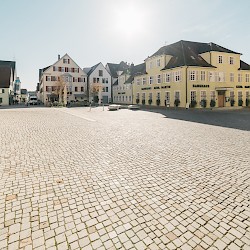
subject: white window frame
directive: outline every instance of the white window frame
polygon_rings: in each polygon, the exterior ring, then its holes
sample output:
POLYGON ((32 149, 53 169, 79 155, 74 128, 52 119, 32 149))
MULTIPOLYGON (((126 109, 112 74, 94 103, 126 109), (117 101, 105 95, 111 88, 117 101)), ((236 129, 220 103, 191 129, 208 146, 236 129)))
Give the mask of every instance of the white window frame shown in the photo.
POLYGON ((160 84, 161 82, 161 75, 157 75, 157 83, 160 84))
POLYGON ((234 82, 234 73, 230 73, 230 82, 234 82))
POLYGON ((200 78, 201 81, 206 81, 206 71, 201 71, 200 78))
POLYGON ((223 64, 223 57, 224 56, 220 55, 218 57, 218 62, 219 64, 223 64))
POLYGON ((229 64, 232 65, 234 64, 234 57, 230 56, 229 59, 229 64))
POLYGON ((161 60, 159 59, 157 59, 156 62, 157 67, 160 67, 161 65, 161 60))
POLYGON ((242 74, 240 73, 238 73, 238 82, 241 83, 242 81, 242 74))
POLYGON ((149 76, 149 83, 150 85, 153 84, 153 76, 149 76))
POLYGON ((169 72, 170 73, 166 73, 166 80, 165 78, 166 83, 170 83, 171 81, 171 73, 169 72))
POLYGON ((190 101, 197 101, 197 91, 195 90, 191 90, 190 93, 190 101), (193 94, 194 94, 194 95, 193 96, 193 94))
POLYGON ((246 82, 250 82, 250 75, 248 74, 246 74, 246 79, 245 77, 246 81, 246 82))
POLYGON ((172 92, 168 91, 165 91, 165 97, 166 103, 168 103, 169 105, 170 101, 170 93, 172 92))
POLYGON ((142 85, 146 85, 146 77, 143 77, 142 81, 142 85))
POLYGON ((207 94, 205 90, 201 90, 200 93, 200 100, 206 100, 207 98, 207 94))
POLYGON ((177 96, 177 92, 179 97, 178 99, 180 100, 181 98, 181 94, 180 90, 178 90, 174 91, 174 93, 175 101, 177 98, 176 99, 177 96))
POLYGON ((210 91, 210 98, 211 100, 215 100, 216 95, 215 97, 215 91, 210 91))

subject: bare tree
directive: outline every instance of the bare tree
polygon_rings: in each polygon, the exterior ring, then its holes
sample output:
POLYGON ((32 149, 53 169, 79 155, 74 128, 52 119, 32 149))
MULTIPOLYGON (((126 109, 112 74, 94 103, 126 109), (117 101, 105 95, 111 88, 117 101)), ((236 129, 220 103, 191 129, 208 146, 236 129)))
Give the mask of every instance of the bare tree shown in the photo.
POLYGON ((64 102, 65 106, 67 103, 66 103, 67 101, 67 97, 65 101, 65 97, 63 97, 66 95, 67 91, 67 88, 66 83, 63 78, 64 77, 60 77, 59 75, 57 82, 56 80, 56 88, 55 93, 58 95, 59 99, 59 103, 60 103, 64 102), (64 92, 64 96, 63 96, 63 92, 64 92), (66 90, 66 93, 65 92, 66 90))
POLYGON ((90 93, 93 98, 98 97, 98 103, 101 104, 102 94, 103 89, 103 85, 100 83, 92 83, 90 87, 90 93))

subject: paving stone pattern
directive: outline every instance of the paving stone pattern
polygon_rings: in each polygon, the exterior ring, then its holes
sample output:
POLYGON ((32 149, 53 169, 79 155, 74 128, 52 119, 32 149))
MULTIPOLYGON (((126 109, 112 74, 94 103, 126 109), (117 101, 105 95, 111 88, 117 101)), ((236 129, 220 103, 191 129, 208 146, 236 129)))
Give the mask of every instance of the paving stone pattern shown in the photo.
POLYGON ((74 108, 70 109, 38 108, 0 110, 0 249, 56 249, 60 250, 71 249, 181 249, 185 250, 194 249, 250 249, 250 132, 171 119, 160 114, 142 111, 121 110, 110 112, 101 108, 74 108))

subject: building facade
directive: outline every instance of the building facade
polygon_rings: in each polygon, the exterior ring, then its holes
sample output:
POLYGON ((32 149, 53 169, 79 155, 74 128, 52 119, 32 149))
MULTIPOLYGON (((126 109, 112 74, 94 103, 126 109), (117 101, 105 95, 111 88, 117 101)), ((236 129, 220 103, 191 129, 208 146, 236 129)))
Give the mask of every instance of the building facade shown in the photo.
POLYGON ((133 87, 133 101, 140 104, 166 106, 193 107, 218 107, 241 106, 248 106, 250 97, 249 95, 250 85, 249 77, 250 73, 250 66, 240 59, 241 54, 230 50, 213 43, 203 43, 184 41, 180 41, 176 43, 162 47, 155 53, 145 60, 147 74, 135 75, 133 87))
POLYGON ((38 87, 38 91, 37 96, 40 101, 45 105, 49 105, 55 102, 63 103, 65 106, 71 102, 76 102, 87 101, 87 75, 83 71, 72 59, 67 53, 61 59, 59 55, 57 62, 52 65, 45 68, 39 70, 39 77, 40 81, 38 87))
POLYGON ((113 101, 114 103, 123 104, 132 104, 136 102, 133 102, 133 89, 134 77, 137 75, 146 74, 145 63, 137 65, 134 65, 133 62, 130 66, 119 75, 117 80, 113 85, 113 101))
POLYGON ((14 88, 14 82, 16 78, 16 63, 13 61, 0 61, 0 105, 2 106, 6 106, 14 104, 14 91, 13 86, 14 88))
POLYGON ((101 104, 102 103, 106 104, 111 102, 112 101, 111 96, 111 76, 110 74, 101 62, 92 67, 83 69, 86 74, 87 74, 88 94, 89 98, 89 102, 93 102, 101 104))

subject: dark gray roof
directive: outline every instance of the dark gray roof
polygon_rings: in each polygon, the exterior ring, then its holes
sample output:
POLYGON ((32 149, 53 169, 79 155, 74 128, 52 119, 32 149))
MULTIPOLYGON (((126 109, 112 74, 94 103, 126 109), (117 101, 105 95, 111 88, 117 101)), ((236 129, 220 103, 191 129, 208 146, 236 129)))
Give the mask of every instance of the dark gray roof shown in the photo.
POLYGON ((116 85, 118 85, 118 78, 113 84, 113 86, 116 85))
POLYGON ((10 84, 11 72, 11 67, 7 66, 0 66, 0 88, 9 88, 10 84))
POLYGON ((165 46, 161 47, 158 51, 153 54, 152 56, 162 55, 164 54, 173 56, 169 62, 164 69, 168 69, 183 66, 190 66, 211 67, 215 67, 205 61, 200 55, 201 54, 206 52, 215 51, 229 53, 240 54, 240 53, 232 51, 214 43, 205 43, 186 41, 181 40, 181 41, 165 46))
POLYGON ((240 61, 240 66, 239 70, 250 70, 250 65, 241 60, 240 61))
POLYGON ((109 63, 107 63, 108 67, 109 67, 110 73, 113 78, 117 78, 118 77, 117 72, 120 71, 124 71, 128 69, 129 67, 129 65, 123 61, 122 60, 119 64, 109 63))
POLYGON ((101 62, 89 68, 85 68, 83 69, 85 73, 86 73, 89 77, 91 73, 96 69, 99 64, 101 64, 101 62))
POLYGON ((4 61, 0 60, 0 66, 3 67, 10 67, 12 69, 13 75, 12 74, 13 78, 12 80, 14 81, 15 73, 14 75, 16 64, 16 62, 14 61, 4 61))
POLYGON ((130 75, 128 79, 126 80, 125 84, 129 83, 133 83, 131 82, 133 81, 135 76, 140 75, 146 74, 146 65, 147 64, 143 63, 138 65, 131 64, 130 68, 128 70, 128 74, 130 75))
POLYGON ((45 71, 50 67, 51 67, 51 65, 46 67, 42 69, 39 69, 39 82, 41 78, 44 71, 45 71))

